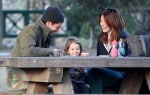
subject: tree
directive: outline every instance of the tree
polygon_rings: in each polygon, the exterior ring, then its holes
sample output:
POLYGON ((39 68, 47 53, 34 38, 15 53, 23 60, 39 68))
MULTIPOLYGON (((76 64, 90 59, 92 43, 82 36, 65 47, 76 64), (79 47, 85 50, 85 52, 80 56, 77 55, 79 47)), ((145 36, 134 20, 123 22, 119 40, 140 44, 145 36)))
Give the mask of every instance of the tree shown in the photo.
MULTIPOLYGON (((0 27, 0 50, 2 47, 2 25, 0 27)), ((0 22, 2 23, 2 0, 0 2, 0 22)))
POLYGON ((98 15, 100 11, 107 7, 113 7, 119 9, 119 10, 123 16, 123 17, 125 20, 126 24, 126 28, 129 33, 132 34, 135 32, 133 31, 137 31, 136 21, 137 19, 133 16, 132 10, 139 9, 137 10, 141 11, 148 8, 150 4, 150 1, 148 0, 51 0, 52 5, 57 5, 62 8, 67 18, 68 22, 68 29, 69 35, 72 35, 80 37, 83 36, 84 38, 83 33, 80 33, 84 31, 85 34, 84 35, 88 35, 86 37, 89 35, 90 38, 92 39, 97 38, 97 36, 99 33, 99 28, 96 27, 100 24, 98 24, 98 15), (82 29, 86 26, 83 25, 89 25, 85 28, 88 28, 88 30, 86 29, 82 29), (91 37, 95 36, 92 38, 91 37), (91 32, 92 30, 92 34, 91 32), (85 31, 86 30, 88 31, 85 31))

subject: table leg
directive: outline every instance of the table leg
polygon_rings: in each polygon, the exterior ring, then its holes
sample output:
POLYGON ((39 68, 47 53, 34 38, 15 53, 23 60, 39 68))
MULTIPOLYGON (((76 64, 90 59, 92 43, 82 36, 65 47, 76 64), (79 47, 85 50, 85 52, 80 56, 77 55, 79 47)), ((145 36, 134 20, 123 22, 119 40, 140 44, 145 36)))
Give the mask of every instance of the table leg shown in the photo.
POLYGON ((119 93, 128 94, 138 94, 140 90, 141 85, 144 78, 144 76, 143 72, 138 71, 134 70, 132 71, 127 71, 125 77, 122 82, 122 85, 121 85, 119 93))
POLYGON ((146 71, 145 73, 146 79, 148 86, 150 92, 150 71, 146 71))
POLYGON ((28 82, 28 87, 26 93, 29 94, 36 94, 45 93, 47 89, 48 85, 49 84, 37 82, 28 82))
POLYGON ((74 94, 74 92, 71 80, 70 76, 67 70, 64 70, 63 78, 61 83, 53 84, 52 88, 55 95, 56 94, 74 94))

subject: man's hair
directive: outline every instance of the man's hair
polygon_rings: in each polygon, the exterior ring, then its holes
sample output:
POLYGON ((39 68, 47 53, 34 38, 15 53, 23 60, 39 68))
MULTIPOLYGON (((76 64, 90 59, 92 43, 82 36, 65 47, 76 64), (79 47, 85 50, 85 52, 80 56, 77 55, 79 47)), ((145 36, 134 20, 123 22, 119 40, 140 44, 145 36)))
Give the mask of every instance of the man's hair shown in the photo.
POLYGON ((63 23, 64 21, 64 16, 59 7, 53 6, 49 7, 48 7, 43 14, 42 18, 41 18, 44 23, 48 22, 46 21, 51 21, 53 23, 63 23))

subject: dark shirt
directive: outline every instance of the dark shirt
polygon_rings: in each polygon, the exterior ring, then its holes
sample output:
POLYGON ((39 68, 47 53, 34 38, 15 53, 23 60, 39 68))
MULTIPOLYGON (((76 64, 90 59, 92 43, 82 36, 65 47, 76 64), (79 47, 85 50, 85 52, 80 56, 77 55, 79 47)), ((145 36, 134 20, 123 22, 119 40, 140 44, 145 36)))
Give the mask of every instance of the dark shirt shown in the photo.
MULTIPOLYGON (((101 35, 99 35, 97 42, 97 56, 102 55, 109 55, 109 53, 106 49, 104 45, 100 40, 101 35)), ((128 35, 125 31, 121 30, 123 31, 120 31, 118 35, 119 35, 118 38, 118 42, 120 38, 125 39, 127 39, 128 35)), ((125 53, 124 57, 125 55, 126 57, 129 53, 129 50, 128 45, 126 40, 124 43, 125 53)))
POLYGON ((86 73, 85 73, 83 68, 73 68, 69 69, 69 72, 72 80, 77 81, 84 81, 85 79, 86 73), (81 71, 81 69, 82 69, 82 70, 81 71))

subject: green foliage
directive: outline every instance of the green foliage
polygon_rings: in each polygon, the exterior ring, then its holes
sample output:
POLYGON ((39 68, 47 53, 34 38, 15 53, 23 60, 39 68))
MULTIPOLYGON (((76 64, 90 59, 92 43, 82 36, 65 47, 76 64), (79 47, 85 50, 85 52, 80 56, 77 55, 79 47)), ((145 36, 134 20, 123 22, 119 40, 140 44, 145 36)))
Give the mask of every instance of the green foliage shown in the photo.
MULTIPOLYGON (((69 35, 77 36, 81 36, 87 38, 88 36, 89 27, 86 26, 89 26, 93 28, 96 28, 98 25, 98 15, 100 11, 107 7, 113 7, 119 9, 119 10, 121 13, 121 14, 125 20, 126 24, 126 28, 127 30, 130 34, 134 34, 137 31, 141 32, 142 29, 143 31, 144 26, 139 26, 142 27, 141 29, 137 29, 139 28, 138 26, 140 25, 136 24, 137 20, 138 19, 134 17, 131 15, 135 13, 132 13, 132 10, 138 10, 148 9, 150 4, 150 1, 148 0, 50 0, 52 5, 57 5, 63 9, 63 13, 64 12, 68 22, 67 25, 68 25, 68 29, 69 35)), ((150 31, 147 26, 147 29, 144 31, 150 31)), ((92 29, 94 30, 93 32, 94 34, 96 29, 92 29)), ((146 25, 149 25, 149 22, 147 22, 146 25)))
POLYGON ((90 37, 89 34, 90 36, 89 32, 90 28, 89 30, 89 23, 83 23, 82 28, 81 26, 80 36, 87 39, 90 37))
POLYGON ((128 11, 123 10, 125 11, 123 13, 122 11, 123 18, 125 22, 126 27, 125 25, 126 31, 130 34, 134 34, 136 29, 135 20, 134 20, 132 15, 131 17, 131 13, 128 11))
POLYGON ((145 13, 144 10, 141 14, 142 20, 137 20, 136 22, 136 26, 138 26, 136 30, 137 32, 134 34, 140 34, 138 35, 142 34, 142 35, 146 34, 150 34, 150 17, 148 12, 145 13))

